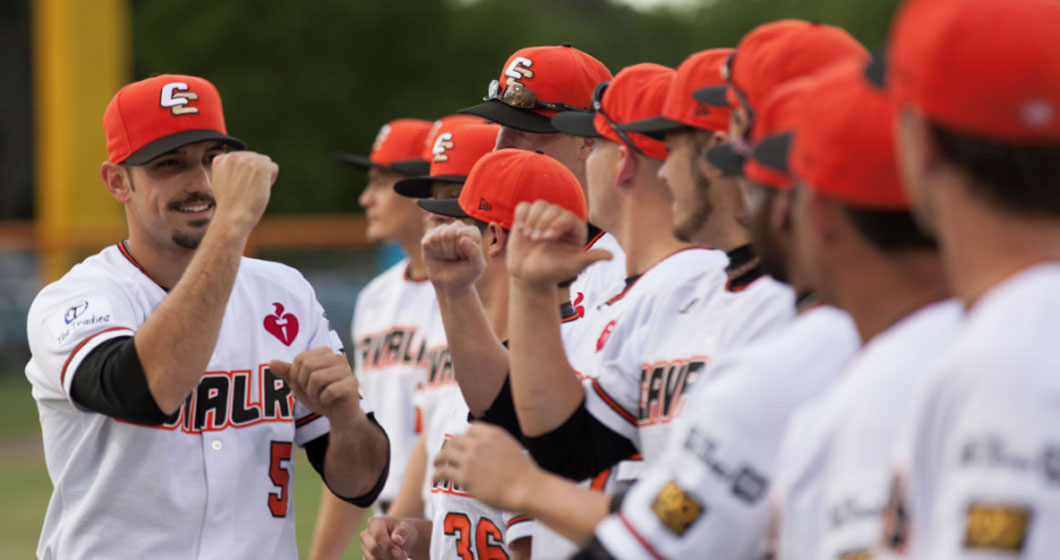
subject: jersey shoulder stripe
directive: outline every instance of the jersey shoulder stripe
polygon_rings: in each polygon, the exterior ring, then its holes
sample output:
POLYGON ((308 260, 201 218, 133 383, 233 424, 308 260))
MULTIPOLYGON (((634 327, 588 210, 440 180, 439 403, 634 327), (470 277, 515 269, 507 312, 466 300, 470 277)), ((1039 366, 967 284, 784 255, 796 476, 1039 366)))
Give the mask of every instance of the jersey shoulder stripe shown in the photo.
POLYGON ((646 551, 656 560, 666 560, 666 557, 653 547, 650 542, 641 535, 620 510, 616 515, 616 516, 627 530, 644 549, 646 551))
POLYGON ((593 378, 591 382, 594 390, 601 399, 611 408, 625 420, 634 426, 637 426, 637 421, 635 416, 623 408, 609 395, 607 393, 600 384, 598 378, 593 378))
POLYGON ((88 343, 95 338, 106 333, 121 330, 125 330, 130 332, 134 332, 133 330, 126 327, 113 327, 99 331, 84 339, 71 351, 60 372, 60 384, 65 385, 65 375, 69 365, 78 352, 88 343))

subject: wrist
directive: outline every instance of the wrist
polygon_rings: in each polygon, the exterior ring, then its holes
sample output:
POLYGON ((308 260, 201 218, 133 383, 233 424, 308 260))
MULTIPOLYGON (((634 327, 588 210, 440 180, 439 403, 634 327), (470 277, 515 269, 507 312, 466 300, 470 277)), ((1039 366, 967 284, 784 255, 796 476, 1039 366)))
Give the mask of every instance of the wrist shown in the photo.
POLYGON ((558 286, 554 283, 533 281, 521 278, 511 277, 510 284, 511 292, 511 296, 537 300, 540 299, 548 299, 554 302, 558 296, 558 286))
POLYGON ((437 298, 440 302, 444 300, 451 301, 459 300, 463 298, 473 297, 476 293, 473 284, 436 284, 434 285, 437 298))

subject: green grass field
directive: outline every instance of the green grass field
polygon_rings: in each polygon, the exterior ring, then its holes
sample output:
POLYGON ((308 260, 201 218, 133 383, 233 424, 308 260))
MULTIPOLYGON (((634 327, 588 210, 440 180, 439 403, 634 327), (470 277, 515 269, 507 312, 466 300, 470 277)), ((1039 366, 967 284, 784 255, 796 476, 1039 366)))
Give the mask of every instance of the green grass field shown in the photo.
MULTIPOLYGON (((0 510, 0 541, 3 551, 0 555, 6 558, 33 558, 41 526, 52 488, 44 463, 40 442, 40 431, 36 408, 30 392, 30 386, 20 372, 9 375, 0 375, 0 480, 6 481, 3 506, 0 510)), ((321 483, 302 453, 297 453, 296 468, 297 473, 294 491, 297 536, 301 558, 307 558, 320 497, 321 483)), ((343 560, 360 559, 359 542, 355 535, 343 560)))

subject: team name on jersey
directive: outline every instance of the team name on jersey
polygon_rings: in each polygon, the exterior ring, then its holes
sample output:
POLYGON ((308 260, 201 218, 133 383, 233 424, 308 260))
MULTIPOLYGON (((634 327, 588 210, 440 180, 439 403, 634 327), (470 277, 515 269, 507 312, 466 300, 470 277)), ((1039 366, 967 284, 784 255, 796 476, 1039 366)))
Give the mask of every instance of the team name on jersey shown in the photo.
MULTIPOLYGON (((448 480, 441 480, 432 482, 431 489, 431 493, 442 493, 465 497, 471 498, 472 496, 464 492, 460 486, 448 480)), ((444 435, 444 439, 439 449, 444 449, 453 435, 448 433, 444 435)))
POLYGON ((638 424, 642 426, 668 422, 680 415, 687 397, 686 393, 709 362, 709 358, 704 356, 696 356, 685 360, 660 362, 641 365, 641 382, 638 424))
POLYGON ((450 384, 455 383, 455 377, 447 345, 428 349, 426 387, 439 387, 450 384))
POLYGON ((389 329, 364 335, 357 343, 357 350, 360 354, 362 359, 362 367, 364 371, 385 368, 398 365, 417 366, 424 366, 428 353, 427 343, 425 339, 416 340, 418 331, 416 326, 396 326, 389 329))
POLYGON ((293 420, 294 397, 289 386, 270 372, 266 364, 260 364, 255 372, 247 370, 206 372, 196 389, 187 398, 180 408, 161 425, 148 427, 172 430, 179 429, 186 433, 199 433, 234 428, 241 428, 265 422, 289 422, 293 420))

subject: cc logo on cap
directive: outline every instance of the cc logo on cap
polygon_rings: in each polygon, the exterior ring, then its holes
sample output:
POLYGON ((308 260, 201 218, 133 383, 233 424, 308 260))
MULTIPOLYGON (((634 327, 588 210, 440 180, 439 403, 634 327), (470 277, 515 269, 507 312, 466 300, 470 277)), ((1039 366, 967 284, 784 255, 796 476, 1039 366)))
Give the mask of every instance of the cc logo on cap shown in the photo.
POLYGON ((439 135, 434 144, 432 151, 434 162, 444 162, 449 160, 449 156, 445 152, 454 148, 453 136, 452 133, 446 132, 439 135))
POLYGON ((520 56, 514 58, 509 65, 504 74, 511 79, 515 80, 528 79, 533 78, 534 73, 530 68, 533 64, 532 60, 520 56))
POLYGON ((178 116, 188 114, 196 114, 199 112, 198 108, 190 105, 190 101, 199 99, 196 93, 189 91, 189 86, 183 82, 174 82, 166 84, 162 89, 161 94, 160 105, 164 108, 170 108, 173 115, 178 116))

